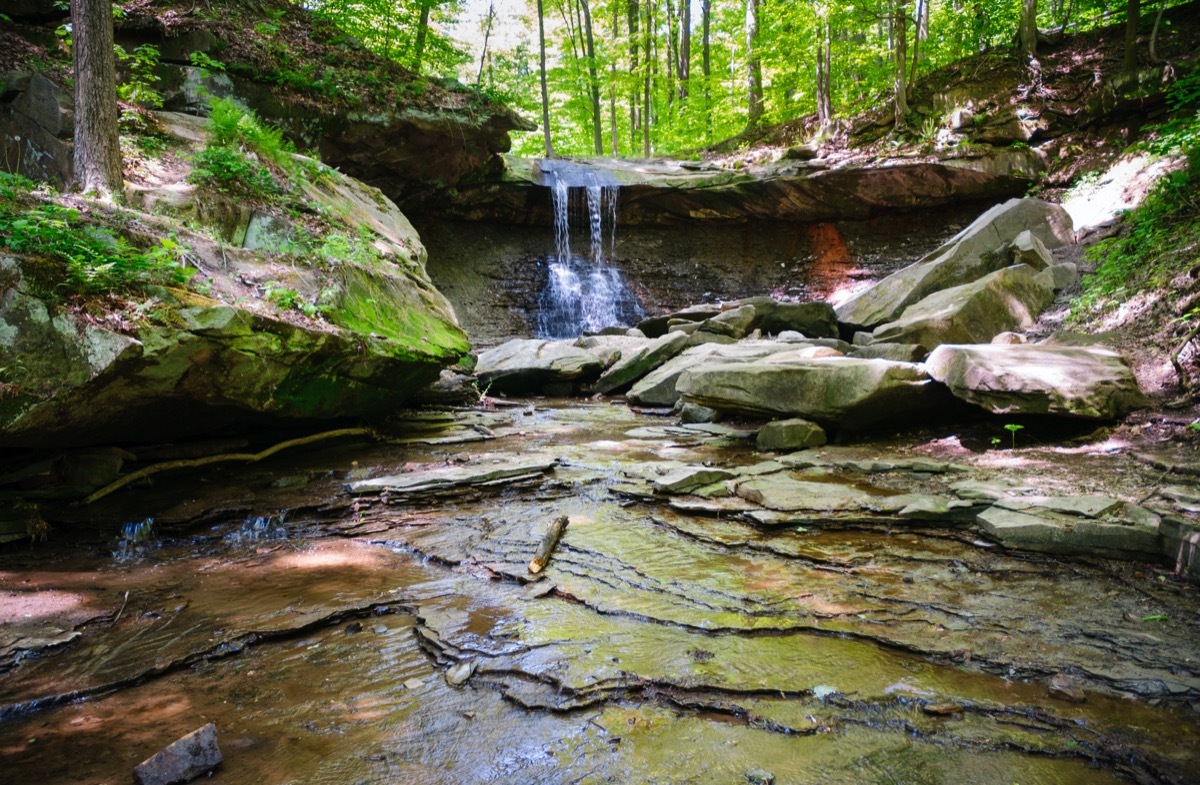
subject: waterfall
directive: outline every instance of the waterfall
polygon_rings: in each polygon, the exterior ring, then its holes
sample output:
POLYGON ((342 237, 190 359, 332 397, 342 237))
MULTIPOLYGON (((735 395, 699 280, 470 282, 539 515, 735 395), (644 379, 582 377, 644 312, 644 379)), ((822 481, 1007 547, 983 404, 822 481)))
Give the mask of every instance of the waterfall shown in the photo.
POLYGON ((554 255, 546 259, 547 281, 538 299, 536 334, 544 338, 567 338, 613 326, 636 323, 644 316, 644 312, 618 269, 609 263, 614 254, 619 187, 613 178, 593 168, 568 162, 546 160, 540 165, 544 181, 550 188, 555 221, 554 255), (587 229, 588 251, 586 256, 571 251, 571 231, 573 223, 587 229))

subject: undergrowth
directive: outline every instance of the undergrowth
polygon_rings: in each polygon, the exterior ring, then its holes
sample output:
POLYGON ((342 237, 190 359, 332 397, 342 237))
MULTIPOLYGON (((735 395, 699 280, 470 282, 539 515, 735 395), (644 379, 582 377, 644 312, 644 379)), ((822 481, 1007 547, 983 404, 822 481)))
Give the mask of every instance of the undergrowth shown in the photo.
POLYGON ((171 238, 161 238, 158 244, 148 249, 137 248, 122 236, 85 220, 79 211, 34 196, 36 184, 23 177, 0 172, 0 247, 25 256, 38 263, 25 266, 27 283, 39 293, 55 300, 77 294, 101 294, 137 292, 149 285, 175 285, 185 283, 193 271, 181 264, 182 248, 171 238))
POLYGON ((188 180, 202 188, 228 195, 241 196, 261 201, 270 201, 284 194, 287 189, 287 175, 291 167, 293 147, 283 139, 282 132, 263 124, 253 112, 244 109, 226 98, 212 102, 208 126, 210 136, 207 145, 192 158, 194 166, 188 180), (271 164, 279 173, 278 177, 264 162, 271 164))
POLYGON ((1144 148, 1158 155, 1183 155, 1184 166, 1159 180, 1140 206, 1127 215, 1124 230, 1118 235, 1100 242, 1087 250, 1088 260, 1097 266, 1095 271, 1083 279, 1083 292, 1072 306, 1072 318, 1076 321, 1105 313, 1141 292, 1167 289, 1173 278, 1200 263, 1200 68, 1175 83, 1170 98, 1175 113, 1172 119, 1158 128, 1155 136, 1144 148))

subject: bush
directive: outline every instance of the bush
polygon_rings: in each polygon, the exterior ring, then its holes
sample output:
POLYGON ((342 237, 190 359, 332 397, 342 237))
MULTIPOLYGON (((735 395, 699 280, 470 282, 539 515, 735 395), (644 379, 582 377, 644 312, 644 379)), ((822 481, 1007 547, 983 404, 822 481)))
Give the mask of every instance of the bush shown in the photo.
POLYGON ((193 158, 193 168, 188 178, 193 184, 225 194, 261 199, 268 199, 279 194, 281 189, 268 169, 239 149, 211 145, 199 151, 193 158))

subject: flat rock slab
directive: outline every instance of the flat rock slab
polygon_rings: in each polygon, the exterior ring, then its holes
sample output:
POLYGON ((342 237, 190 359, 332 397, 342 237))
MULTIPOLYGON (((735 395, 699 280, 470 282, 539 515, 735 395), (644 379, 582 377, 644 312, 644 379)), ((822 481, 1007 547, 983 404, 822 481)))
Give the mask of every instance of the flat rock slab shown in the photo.
POLYGON ((771 510, 789 512, 803 511, 854 512, 866 510, 881 510, 896 511, 906 506, 903 501, 897 502, 884 495, 876 495, 865 489, 845 484, 798 480, 785 475, 774 474, 739 482, 737 489, 737 496, 771 510))
POLYGON ((1067 515, 1090 518, 1096 518, 1120 512, 1126 506, 1123 501, 1109 497, 1093 495, 1059 497, 1033 496, 1002 498, 995 502, 995 506, 1014 511, 1047 511, 1067 515))
POLYGON ((1157 560, 1161 555, 1163 549, 1157 525, 1147 523, 1117 523, 1057 515, 1046 512, 1037 515, 994 506, 979 514, 977 521, 980 530, 987 536, 1009 547, 1061 555, 1106 556, 1118 558, 1148 559, 1157 560))
POLYGON ((475 486, 508 481, 510 482, 550 471, 557 465, 559 459, 542 456, 518 460, 463 466, 446 467, 376 478, 349 483, 345 487, 348 492, 354 495, 385 492, 404 494, 424 493, 444 490, 456 487, 475 486))
POLYGON ((1098 420, 1118 419, 1149 404, 1137 384, 1126 358, 1106 348, 1047 345, 987 345, 942 345, 927 358, 925 366, 932 377, 947 386, 956 397, 998 414, 1051 414, 1098 420))
POLYGON ((683 373, 675 386, 685 400, 722 411, 735 411, 758 415, 779 415, 809 419, 821 424, 852 430, 866 429, 884 424, 901 422, 906 416, 934 412, 947 398, 930 380, 920 365, 836 357, 780 363, 763 362, 703 364, 683 373))
POLYGON ((209 723, 175 742, 136 766, 132 772, 136 785, 174 785, 187 782, 211 770, 221 763, 223 759, 217 743, 216 724, 209 723))
POLYGON ((654 489, 663 493, 682 494, 687 494, 705 486, 720 482, 734 477, 733 473, 728 471, 703 467, 687 467, 672 472, 653 482, 654 489))
POLYGON ((516 339, 480 353, 475 371, 481 387, 499 392, 524 393, 535 391, 552 384, 590 382, 598 378, 604 367, 604 360, 597 352, 575 346, 572 341, 555 341, 532 339, 516 339))

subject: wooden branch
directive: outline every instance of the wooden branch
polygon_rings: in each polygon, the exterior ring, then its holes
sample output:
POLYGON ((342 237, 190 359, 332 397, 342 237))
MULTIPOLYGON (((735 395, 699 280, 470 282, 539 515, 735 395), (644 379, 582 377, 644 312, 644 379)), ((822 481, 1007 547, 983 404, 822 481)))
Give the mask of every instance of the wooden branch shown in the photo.
POLYGON ((529 572, 536 574, 541 572, 549 562, 551 555, 569 522, 569 517, 564 515, 557 518, 550 524, 534 556, 528 564, 529 572))
POLYGON ((374 431, 366 428, 343 428, 324 432, 279 443, 258 453, 230 453, 214 455, 195 459, 186 459, 167 461, 149 466, 122 477, 98 490, 83 500, 83 504, 90 504, 137 480, 162 472, 176 469, 195 468, 215 463, 236 461, 243 462, 259 462, 283 450, 336 438, 355 436, 374 436, 374 431))

